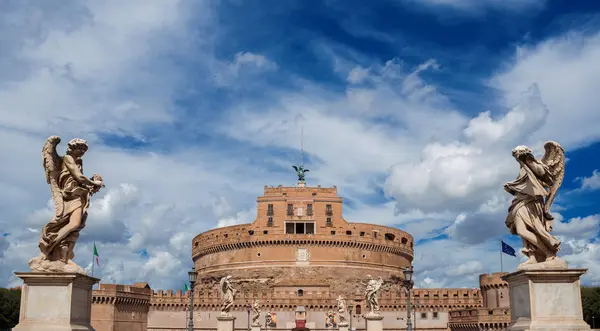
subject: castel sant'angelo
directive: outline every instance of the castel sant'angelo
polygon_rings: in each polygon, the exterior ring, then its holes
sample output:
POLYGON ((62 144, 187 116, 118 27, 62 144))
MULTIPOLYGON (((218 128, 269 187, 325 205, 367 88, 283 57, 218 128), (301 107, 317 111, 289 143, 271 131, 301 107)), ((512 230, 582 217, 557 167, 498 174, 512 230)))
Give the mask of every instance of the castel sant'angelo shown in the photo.
MULTIPOLYGON (((264 329, 290 330, 293 326, 295 309, 300 306, 306 308, 307 324, 311 329, 331 328, 326 323, 326 316, 329 310, 336 312, 336 298, 341 294, 353 308, 351 323, 353 329, 364 329, 366 308, 363 282, 369 277, 381 277, 390 285, 381 292, 379 301, 385 329, 406 329, 407 293, 402 287, 403 268, 411 266, 414 256, 414 239, 409 233, 395 228, 366 223, 346 221, 343 216, 343 202, 335 187, 307 186, 303 180, 293 186, 264 187, 264 194, 257 198, 257 218, 251 223, 213 229, 195 236, 192 243, 192 258, 198 275, 194 294, 194 320, 196 329, 215 329, 221 302, 219 291, 219 279, 230 274, 237 292, 232 312, 236 318, 235 327, 248 330, 248 305, 258 299, 262 310, 261 322, 264 329), (273 322, 265 326, 265 314, 271 314, 273 322)), ((503 330, 510 321, 507 283, 500 279, 501 273, 480 275, 479 288, 459 288, 413 289, 411 293, 416 330, 503 330)), ((151 289, 145 282, 131 285, 101 284, 93 294, 92 325, 98 330, 186 330, 189 302, 189 292, 151 289)))

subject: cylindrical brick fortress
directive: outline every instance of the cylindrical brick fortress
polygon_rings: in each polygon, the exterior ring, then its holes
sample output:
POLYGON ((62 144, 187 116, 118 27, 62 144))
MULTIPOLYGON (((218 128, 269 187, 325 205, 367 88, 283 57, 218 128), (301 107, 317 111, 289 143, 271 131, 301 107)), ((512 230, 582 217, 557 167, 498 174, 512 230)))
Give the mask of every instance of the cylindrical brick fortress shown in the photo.
POLYGON ((211 283, 228 274, 237 279, 253 280, 254 284, 272 285, 281 283, 302 285, 306 283, 319 283, 329 285, 332 292, 348 292, 348 286, 355 286, 369 274, 374 277, 380 276, 385 279, 402 278, 402 269, 410 265, 413 258, 413 236, 398 229, 370 224, 348 222, 342 218, 342 199, 338 197, 336 188, 306 187, 265 187, 264 196, 258 198, 257 219, 251 223, 210 230, 193 238, 192 257, 201 282, 211 283))

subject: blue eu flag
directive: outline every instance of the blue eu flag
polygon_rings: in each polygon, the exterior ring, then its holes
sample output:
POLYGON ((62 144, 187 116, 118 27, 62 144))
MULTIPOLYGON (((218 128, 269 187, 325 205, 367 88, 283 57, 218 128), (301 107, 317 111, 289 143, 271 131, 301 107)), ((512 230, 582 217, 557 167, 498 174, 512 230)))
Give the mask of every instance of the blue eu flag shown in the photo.
POLYGON ((502 248, 502 252, 509 255, 516 257, 515 250, 510 246, 502 241, 501 242, 502 248))

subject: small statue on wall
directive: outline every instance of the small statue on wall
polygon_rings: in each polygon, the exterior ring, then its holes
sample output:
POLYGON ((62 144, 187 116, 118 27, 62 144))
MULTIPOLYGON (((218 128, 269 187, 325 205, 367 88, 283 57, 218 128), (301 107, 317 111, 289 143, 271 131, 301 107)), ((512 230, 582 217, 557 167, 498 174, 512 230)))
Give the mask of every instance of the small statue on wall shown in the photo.
POLYGON ((220 281, 220 290, 222 299, 221 316, 231 316, 230 312, 234 302, 236 291, 231 284, 231 280, 232 276, 224 276, 220 281))
POLYGON ((28 262, 32 272, 73 272, 88 275, 83 269, 73 262, 75 245, 81 230, 85 227, 87 218, 87 210, 90 205, 91 197, 101 189, 104 185, 102 177, 96 173, 90 178, 83 176, 83 157, 88 149, 87 141, 77 138, 68 141, 66 154, 62 157, 57 153, 56 148, 61 141, 59 136, 51 136, 46 141, 42 150, 42 162, 45 170, 47 182, 50 186, 54 209, 52 219, 43 227, 38 245, 41 253, 39 257, 35 257, 28 262))
POLYGON ((523 248, 521 252, 529 259, 519 265, 517 270, 555 268, 567 268, 566 263, 556 257, 561 243, 557 238, 551 235, 553 217, 550 213, 550 208, 564 177, 565 159, 564 149, 556 142, 550 141, 545 143, 545 156, 539 161, 533 155, 531 149, 526 146, 518 146, 512 150, 512 155, 520 165, 520 171, 516 180, 504 184, 504 189, 514 197, 508 211, 508 215, 505 222, 511 233, 520 236, 523 242, 523 248))
POLYGON ((261 312, 260 304, 258 299, 256 299, 253 304, 252 309, 252 326, 261 326, 259 321, 261 312))
POLYGON ((345 299, 340 295, 339 295, 336 301, 337 301, 338 317, 338 323, 341 324, 346 324, 347 322, 347 308, 345 299))

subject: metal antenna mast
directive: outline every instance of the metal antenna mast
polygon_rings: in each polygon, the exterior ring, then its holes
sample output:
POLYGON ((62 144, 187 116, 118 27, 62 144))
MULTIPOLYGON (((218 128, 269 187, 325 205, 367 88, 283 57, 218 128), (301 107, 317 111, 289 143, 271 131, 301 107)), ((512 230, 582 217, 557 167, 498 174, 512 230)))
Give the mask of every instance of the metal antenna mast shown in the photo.
POLYGON ((301 122, 301 135, 300 139, 301 151, 301 158, 300 165, 303 166, 304 166, 303 160, 304 158, 303 141, 303 125, 301 122))

